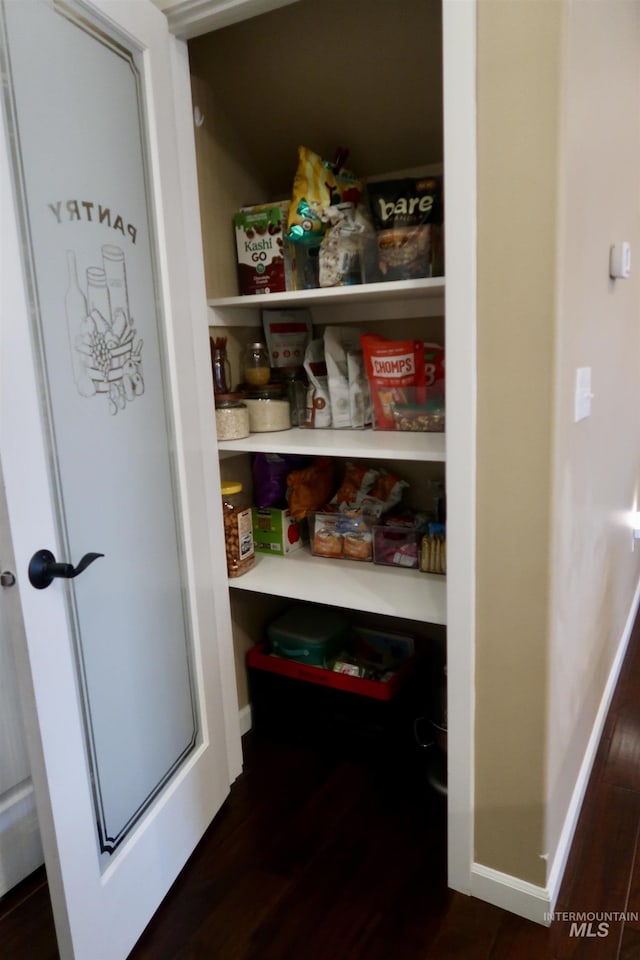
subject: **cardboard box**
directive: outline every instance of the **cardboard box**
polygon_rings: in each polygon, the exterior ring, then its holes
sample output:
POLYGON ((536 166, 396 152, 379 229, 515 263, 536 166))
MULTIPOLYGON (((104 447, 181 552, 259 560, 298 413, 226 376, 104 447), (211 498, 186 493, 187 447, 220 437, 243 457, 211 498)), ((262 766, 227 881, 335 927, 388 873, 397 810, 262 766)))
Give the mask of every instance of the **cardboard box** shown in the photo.
POLYGON ((234 216, 237 252, 239 288, 240 295, 281 292, 294 289, 294 268, 290 243, 285 240, 288 215, 288 202, 272 204, 265 204, 242 208, 234 216))
POLYGON ((253 507, 253 524, 254 546, 256 551, 277 555, 286 555, 301 547, 307 539, 305 521, 300 522, 292 517, 288 509, 267 508, 263 509, 253 507))

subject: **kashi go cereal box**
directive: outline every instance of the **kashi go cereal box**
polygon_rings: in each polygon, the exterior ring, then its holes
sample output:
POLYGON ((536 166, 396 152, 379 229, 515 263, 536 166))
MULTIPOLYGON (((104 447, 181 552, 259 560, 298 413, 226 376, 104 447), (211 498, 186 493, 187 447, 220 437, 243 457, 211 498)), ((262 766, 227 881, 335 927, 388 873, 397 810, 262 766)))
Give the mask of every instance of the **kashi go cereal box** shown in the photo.
POLYGON ((280 292, 294 289, 295 266, 290 244, 285 238, 289 206, 287 202, 242 207, 234 216, 237 251, 239 290, 240 295, 280 292))

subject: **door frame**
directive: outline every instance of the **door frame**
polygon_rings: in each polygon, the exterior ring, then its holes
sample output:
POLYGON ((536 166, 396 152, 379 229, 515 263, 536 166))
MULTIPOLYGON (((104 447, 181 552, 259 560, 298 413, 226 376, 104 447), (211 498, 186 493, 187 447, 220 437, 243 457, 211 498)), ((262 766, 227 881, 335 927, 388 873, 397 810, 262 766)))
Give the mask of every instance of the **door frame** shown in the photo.
MULTIPOLYGON (((447 215, 445 220, 446 272, 447 415, 447 637, 448 699, 448 883, 451 888, 467 894, 471 891, 474 860, 475 768, 476 518, 477 264, 477 145, 476 120, 477 0, 442 0, 443 78, 445 175, 447 183, 447 215)), ((188 86, 187 40, 299 0, 153 0, 167 16, 170 31, 175 35, 178 65, 175 82, 183 88, 183 100, 188 86)), ((181 147, 190 163, 192 137, 187 137, 181 147)), ((192 210, 198 210, 197 189, 192 210)), ((190 98, 189 119, 191 123, 193 106, 190 98)))

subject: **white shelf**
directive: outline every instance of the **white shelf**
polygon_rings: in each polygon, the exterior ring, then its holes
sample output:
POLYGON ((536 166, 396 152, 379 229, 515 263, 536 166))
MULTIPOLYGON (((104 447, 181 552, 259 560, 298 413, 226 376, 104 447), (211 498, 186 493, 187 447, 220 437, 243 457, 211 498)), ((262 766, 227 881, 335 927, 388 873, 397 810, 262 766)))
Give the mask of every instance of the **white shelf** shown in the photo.
POLYGON ((372 563, 342 560, 332 560, 312 556, 305 547, 285 557, 257 553, 255 567, 243 576, 229 580, 229 587, 235 589, 323 604, 440 625, 446 624, 446 581, 444 577, 400 568, 379 566, 372 563))
POLYGON ((428 316, 444 314, 445 277, 438 277, 404 281, 397 281, 276 293, 208 299, 210 325, 240 326, 261 324, 260 309, 308 308, 320 315, 317 322, 344 322, 346 317, 351 322, 365 322, 389 317, 428 316))
POLYGON ((442 462, 446 461, 446 442, 444 433, 434 433, 391 431, 315 429, 291 428, 293 429, 274 433, 255 433, 244 439, 221 441, 217 444, 222 457, 227 457, 243 453, 273 453, 362 458, 393 459, 422 462, 429 461, 442 462))

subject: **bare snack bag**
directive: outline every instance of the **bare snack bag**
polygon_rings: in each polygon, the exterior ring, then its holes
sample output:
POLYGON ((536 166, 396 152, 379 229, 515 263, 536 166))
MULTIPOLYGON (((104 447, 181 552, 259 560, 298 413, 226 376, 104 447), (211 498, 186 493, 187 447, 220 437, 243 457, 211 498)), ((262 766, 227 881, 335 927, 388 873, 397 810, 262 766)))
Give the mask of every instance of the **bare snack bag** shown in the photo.
POLYGON ((444 265, 442 231, 443 214, 442 177, 429 176, 421 178, 406 178, 368 183, 369 202, 376 232, 379 280, 402 280, 444 275, 444 265))

